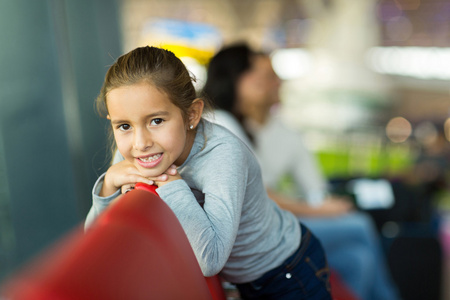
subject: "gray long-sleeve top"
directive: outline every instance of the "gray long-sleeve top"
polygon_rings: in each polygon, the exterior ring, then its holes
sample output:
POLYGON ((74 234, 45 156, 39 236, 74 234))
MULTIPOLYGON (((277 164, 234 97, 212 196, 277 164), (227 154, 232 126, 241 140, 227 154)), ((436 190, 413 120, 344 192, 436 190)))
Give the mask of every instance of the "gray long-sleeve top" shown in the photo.
MULTIPOLYGON (((251 150, 225 128, 203 120, 199 125, 193 146, 187 160, 177 169, 183 179, 170 182, 157 189, 159 195, 175 213, 187 236, 204 275, 211 276, 220 272, 225 280, 235 283, 242 283, 254 280, 266 272, 278 266, 297 249, 300 243, 301 234, 298 221, 294 215, 279 208, 267 195, 263 184, 259 165, 251 150), (198 202, 190 188, 202 191, 205 196, 203 209, 198 202)), ((86 220, 86 224, 91 223, 110 201, 119 195, 119 191, 108 197, 98 196, 103 180, 103 174, 94 186, 93 193, 93 204, 86 220)))

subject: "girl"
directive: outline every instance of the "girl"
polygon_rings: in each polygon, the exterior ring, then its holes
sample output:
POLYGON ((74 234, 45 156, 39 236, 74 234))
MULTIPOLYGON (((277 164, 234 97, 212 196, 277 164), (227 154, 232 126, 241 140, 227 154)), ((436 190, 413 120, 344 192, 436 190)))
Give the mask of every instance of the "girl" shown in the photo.
POLYGON ((267 196, 262 181, 260 168, 251 151, 238 138, 222 127, 210 123, 202 118, 205 101, 197 97, 190 75, 180 60, 172 52, 154 47, 142 47, 122 56, 108 70, 97 104, 105 109, 106 116, 111 122, 111 127, 118 152, 111 167, 97 181, 93 190, 93 204, 86 221, 87 225, 115 198, 139 182, 158 185, 157 193, 171 208, 179 220, 189 240, 204 275, 211 276, 220 272, 224 279, 237 285, 243 299, 330 299, 329 272, 323 250, 314 236, 290 213, 281 209, 267 196), (203 206, 198 204, 204 200, 203 206))

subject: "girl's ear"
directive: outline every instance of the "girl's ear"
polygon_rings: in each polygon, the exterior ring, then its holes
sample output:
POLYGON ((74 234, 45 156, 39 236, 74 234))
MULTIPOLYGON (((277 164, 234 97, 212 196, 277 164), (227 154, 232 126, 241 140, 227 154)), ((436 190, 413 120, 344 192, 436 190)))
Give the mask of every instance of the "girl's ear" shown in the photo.
POLYGON ((109 120, 111 120, 111 118, 109 114, 105 117, 109 120))
POLYGON ((204 103, 202 99, 200 98, 196 98, 193 102, 190 107, 188 113, 188 124, 187 124, 189 129, 193 129, 197 126, 201 119, 204 107, 204 103))

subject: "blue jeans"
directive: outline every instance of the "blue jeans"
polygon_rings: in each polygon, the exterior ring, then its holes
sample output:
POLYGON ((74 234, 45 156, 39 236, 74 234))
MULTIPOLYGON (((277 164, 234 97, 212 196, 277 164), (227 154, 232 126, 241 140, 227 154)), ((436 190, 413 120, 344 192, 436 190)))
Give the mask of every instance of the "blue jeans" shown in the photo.
POLYGON ((320 299, 331 299, 329 278, 330 274, 325 255, 322 247, 320 243, 316 238, 304 225, 300 224, 302 232, 302 237, 300 246, 295 253, 285 260, 283 264, 276 268, 267 272, 261 277, 252 282, 235 285, 240 293, 242 299, 264 299, 283 300, 320 299))

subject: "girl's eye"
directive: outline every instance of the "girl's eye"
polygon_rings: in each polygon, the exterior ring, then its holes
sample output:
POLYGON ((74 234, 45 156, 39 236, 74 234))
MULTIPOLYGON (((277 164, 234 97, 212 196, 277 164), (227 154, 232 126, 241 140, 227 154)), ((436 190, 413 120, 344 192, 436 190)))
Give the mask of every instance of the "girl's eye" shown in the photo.
POLYGON ((153 125, 153 126, 162 124, 164 120, 160 118, 156 118, 150 121, 152 122, 149 124, 153 125))
POLYGON ((123 125, 119 125, 118 128, 123 131, 126 131, 130 129, 132 127, 128 124, 121 124, 123 125))

